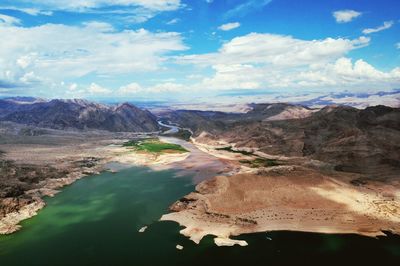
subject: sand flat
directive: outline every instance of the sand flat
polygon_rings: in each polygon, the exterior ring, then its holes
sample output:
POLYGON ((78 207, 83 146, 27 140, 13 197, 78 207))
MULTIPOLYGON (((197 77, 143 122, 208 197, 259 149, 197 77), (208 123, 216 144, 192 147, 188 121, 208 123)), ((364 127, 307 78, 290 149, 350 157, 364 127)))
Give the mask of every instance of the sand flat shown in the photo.
POLYGON ((396 182, 385 184, 385 195, 380 192, 382 184, 372 182, 364 186, 354 186, 347 181, 357 178, 356 174, 336 173, 323 173, 316 170, 298 166, 282 167, 272 167, 263 173, 255 174, 244 173, 231 176, 219 176, 209 181, 204 181, 196 187, 197 192, 189 194, 182 200, 176 202, 171 208, 174 212, 164 215, 161 220, 173 220, 186 227, 180 232, 189 237, 197 243, 206 235, 214 235, 218 238, 224 239, 246 233, 287 230, 326 233, 353 233, 373 237, 384 235, 383 231, 390 231, 394 233, 400 233, 400 188, 396 182))

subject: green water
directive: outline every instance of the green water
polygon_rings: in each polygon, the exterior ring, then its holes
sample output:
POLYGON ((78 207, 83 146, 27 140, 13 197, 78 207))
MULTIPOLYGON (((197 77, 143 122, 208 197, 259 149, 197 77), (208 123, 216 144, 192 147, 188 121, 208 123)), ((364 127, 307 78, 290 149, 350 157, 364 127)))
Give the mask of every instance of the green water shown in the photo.
POLYGON ((67 187, 55 197, 47 199, 47 206, 36 216, 22 223, 23 229, 15 234, 0 237, 0 266, 8 266, 19 265, 24 266, 91 265, 101 266, 136 265, 207 265, 217 263, 221 265, 272 265, 291 264, 324 265, 336 263, 354 262, 366 265, 377 263, 381 265, 400 265, 400 238, 392 235, 386 238, 374 239, 352 235, 331 235, 285 232, 255 234, 239 237, 248 241, 249 247, 228 247, 218 248, 213 245, 212 237, 204 238, 200 245, 196 245, 178 233, 181 228, 174 222, 157 222, 160 216, 167 211, 168 206, 177 199, 193 190, 190 176, 177 178, 173 171, 153 171, 144 167, 125 169, 115 174, 106 173, 82 179, 67 187), (137 232, 144 225, 149 225, 145 233, 137 232), (185 250, 179 251, 174 247, 178 244, 183 245, 185 250))

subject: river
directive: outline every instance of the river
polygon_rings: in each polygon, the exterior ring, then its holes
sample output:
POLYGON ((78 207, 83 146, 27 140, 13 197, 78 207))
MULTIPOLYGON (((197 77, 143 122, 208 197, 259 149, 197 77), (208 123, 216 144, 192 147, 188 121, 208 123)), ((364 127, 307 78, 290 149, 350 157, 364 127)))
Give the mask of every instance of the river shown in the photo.
POLYGON ((67 187, 53 198, 46 198, 47 206, 36 216, 23 222, 22 230, 14 234, 0 237, 0 266, 61 265, 109 266, 128 265, 206 265, 210 264, 231 265, 279 265, 284 263, 301 265, 306 263, 310 265, 322 265, 330 263, 355 262, 367 265, 380 262, 379 265, 398 265, 400 257, 400 237, 391 235, 385 238, 376 239, 352 235, 333 235, 287 232, 281 232, 254 234, 240 237, 250 244, 246 247, 217 247, 213 244, 212 237, 206 237, 198 246, 179 234, 180 227, 174 222, 157 222, 161 215, 166 212, 169 205, 177 199, 193 190, 192 176, 177 176, 175 171, 156 171, 141 167, 133 167, 114 174, 108 172, 82 179, 67 187), (149 226, 143 234, 137 231, 144 226, 149 226), (177 243, 185 248, 181 251, 176 249, 177 243))

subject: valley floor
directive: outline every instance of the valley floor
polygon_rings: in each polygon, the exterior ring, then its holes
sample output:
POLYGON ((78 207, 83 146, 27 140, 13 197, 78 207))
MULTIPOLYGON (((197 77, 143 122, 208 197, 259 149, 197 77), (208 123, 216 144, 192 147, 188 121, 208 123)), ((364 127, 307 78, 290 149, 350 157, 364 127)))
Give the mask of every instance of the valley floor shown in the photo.
POLYGON ((145 165, 155 170, 172 169, 180 169, 183 175, 189 173, 193 175, 193 182, 197 184, 196 191, 175 202, 171 207, 172 212, 163 216, 161 220, 176 221, 186 228, 180 232, 198 243, 205 235, 214 235, 216 245, 247 245, 245 241, 233 240, 229 237, 247 233, 288 230, 327 233, 354 233, 373 237, 383 235, 385 230, 400 234, 400 181, 396 180, 375 181, 358 174, 333 171, 325 164, 303 158, 272 156, 254 151, 250 153, 234 151, 196 142, 187 142, 176 138, 160 137, 161 141, 180 145, 189 152, 157 154, 133 151, 122 144, 128 140, 140 136, 133 134, 95 132, 87 133, 68 133, 53 132, 42 136, 19 136, 3 134, 0 143, 0 148, 4 153, 1 160, 15 166, 9 173, 2 173, 1 185, 6 188, 1 198, 0 234, 11 233, 19 229, 19 222, 36 214, 45 204, 42 197, 55 195, 60 188, 84 176, 94 174, 107 169, 107 163, 114 162, 130 165, 145 165), (262 162, 273 163, 269 165, 250 164, 257 159, 262 162), (38 177, 44 173, 36 169, 46 169, 50 169, 46 176, 38 177), (18 175, 19 171, 32 178, 27 180, 18 175), (12 172, 13 180, 4 178, 12 172))

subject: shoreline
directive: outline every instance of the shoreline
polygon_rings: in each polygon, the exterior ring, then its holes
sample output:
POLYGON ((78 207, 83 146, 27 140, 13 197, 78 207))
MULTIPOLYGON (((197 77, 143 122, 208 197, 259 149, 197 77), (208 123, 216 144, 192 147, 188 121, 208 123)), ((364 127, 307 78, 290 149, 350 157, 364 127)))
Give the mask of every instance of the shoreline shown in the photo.
MULTIPOLYGON (((8 234, 18 231, 21 227, 20 222, 36 215, 45 205, 44 196, 51 197, 60 192, 62 187, 69 185, 85 176, 98 174, 103 171, 116 171, 120 169, 107 169, 107 164, 114 163, 130 166, 147 166, 154 170, 176 169, 182 173, 195 173, 194 181, 197 185, 196 190, 177 201, 170 207, 172 212, 162 215, 159 221, 173 221, 185 227, 179 232, 198 244, 205 235, 215 235, 214 242, 219 246, 247 245, 247 241, 232 239, 230 237, 244 234, 277 231, 293 231, 335 234, 357 234, 371 237, 384 236, 386 230, 395 234, 400 234, 400 213, 395 212, 400 208, 400 182, 385 184, 374 182, 360 186, 351 185, 350 181, 361 177, 351 173, 323 171, 303 165, 283 165, 270 167, 250 168, 239 164, 238 161, 252 156, 214 150, 212 145, 203 145, 195 142, 191 143, 174 138, 160 137, 162 141, 179 144, 188 149, 188 153, 158 155, 133 152, 119 145, 96 146, 96 151, 106 156, 97 161, 95 166, 90 168, 80 167, 75 168, 63 179, 48 179, 42 188, 27 191, 26 194, 32 195, 35 201, 23 207, 17 212, 11 212, 0 220, 0 234, 8 234), (385 196, 381 194, 382 186, 387 191, 385 196)), ((287 162, 293 163, 293 158, 278 157, 287 162)))
MULTIPOLYGON (((232 242, 231 236, 239 236, 243 234, 277 231, 295 231, 334 234, 356 234, 371 237, 385 236, 384 230, 396 234, 400 234, 400 216, 396 211, 400 206, 399 199, 385 199, 381 194, 362 194, 367 190, 376 188, 372 185, 364 189, 355 189, 347 185, 339 184, 334 188, 335 180, 326 179, 321 177, 317 176, 310 177, 316 182, 311 186, 316 186, 314 193, 309 184, 297 185, 297 188, 291 188, 290 180, 293 176, 259 176, 248 174, 241 174, 227 178, 221 176, 199 184, 196 188, 197 192, 193 192, 171 205, 171 212, 162 216, 160 221, 173 221, 185 227, 179 232, 198 244, 205 235, 213 235, 215 244, 219 245, 222 238, 227 244, 237 244, 241 242, 232 242), (257 179, 256 184, 257 188, 250 189, 249 193, 255 193, 261 200, 254 198, 248 198, 248 193, 241 191, 234 191, 243 186, 248 189, 241 181, 246 178, 257 179), (330 193, 334 193, 345 198, 354 199, 343 205, 346 199, 339 203, 330 193), (270 203, 260 203, 266 194, 269 199, 270 203), (343 190, 333 191, 342 186, 346 188, 343 190), (301 195, 300 190, 307 191, 301 195), (264 180, 269 178, 271 182, 264 180), (243 205, 251 205, 244 208, 243 205), (287 193, 282 193, 285 189, 287 193)), ((300 175, 309 170, 294 170, 294 175, 300 175)), ((396 194, 400 191, 396 186, 396 194)))
POLYGON ((88 176, 93 176, 107 170, 103 167, 108 163, 100 164, 91 169, 92 173, 89 174, 87 169, 80 169, 80 171, 74 171, 70 173, 66 177, 58 179, 47 180, 46 185, 42 188, 26 191, 25 195, 33 195, 33 202, 30 203, 22 207, 17 211, 8 213, 2 218, 0 220, 0 235, 5 235, 15 233, 23 227, 19 224, 23 221, 33 217, 37 215, 40 210, 46 206, 45 197, 53 197, 57 194, 61 192, 63 187, 70 185, 78 180, 88 176))
MULTIPOLYGON (((227 176, 217 176, 198 184, 195 191, 185 196, 171 205, 170 212, 161 216, 160 221, 173 221, 184 227, 180 233, 198 244, 205 235, 215 235, 214 241, 216 245, 245 245, 241 240, 232 240, 230 236, 239 236, 243 234, 277 231, 293 231, 335 234, 355 234, 371 237, 385 236, 385 231, 400 235, 400 183, 395 179, 384 182, 370 180, 365 184, 354 185, 352 181, 363 179, 361 174, 350 173, 333 171, 322 162, 316 161, 311 164, 304 159, 293 157, 269 156, 283 161, 283 165, 269 167, 249 168, 242 165, 237 173, 227 176)), ((194 142, 200 149, 217 157, 227 159, 232 164, 238 165, 238 161, 249 156, 217 150, 218 146, 194 142)), ((258 152, 254 150, 254 156, 261 156, 258 152)), ((263 158, 269 155, 261 154, 263 158)))
MULTIPOLYGON (((111 163, 115 163, 123 165, 127 167, 141 166, 148 167, 155 171, 172 169, 176 169, 183 174, 189 173, 198 174, 203 170, 195 171, 199 165, 194 164, 192 158, 187 160, 192 154, 194 148, 190 144, 184 145, 190 152, 180 153, 155 154, 142 152, 135 152, 121 145, 126 140, 107 140, 108 145, 104 145, 96 144, 93 150, 86 151, 87 155, 95 156, 97 153, 102 155, 95 165, 89 168, 78 166, 73 167, 70 165, 66 168, 70 171, 65 177, 56 179, 47 179, 43 181, 44 185, 40 188, 29 190, 24 193, 32 197, 33 202, 23 206, 18 211, 10 212, 0 219, 0 235, 5 235, 13 233, 21 229, 20 222, 35 216, 40 210, 46 206, 45 200, 43 198, 47 196, 52 197, 61 192, 63 187, 67 186, 82 178, 89 176, 94 176, 105 171, 117 172, 122 169, 113 169, 113 167, 107 166, 111 163)), ((176 138, 164 137, 159 136, 160 140, 181 145, 183 142, 176 138)), ((67 156, 65 161, 71 160, 71 165, 76 160, 67 156)), ((211 171, 207 176, 216 174, 211 171)))

